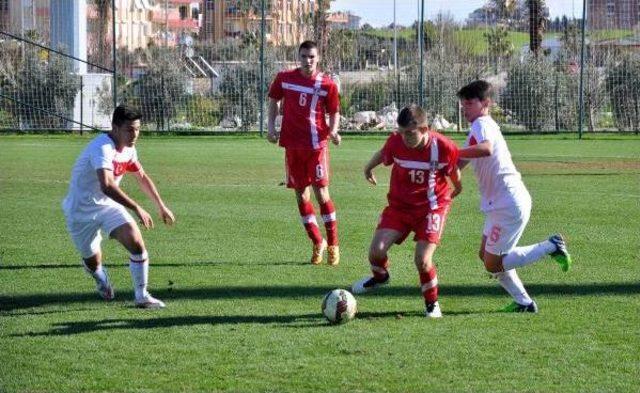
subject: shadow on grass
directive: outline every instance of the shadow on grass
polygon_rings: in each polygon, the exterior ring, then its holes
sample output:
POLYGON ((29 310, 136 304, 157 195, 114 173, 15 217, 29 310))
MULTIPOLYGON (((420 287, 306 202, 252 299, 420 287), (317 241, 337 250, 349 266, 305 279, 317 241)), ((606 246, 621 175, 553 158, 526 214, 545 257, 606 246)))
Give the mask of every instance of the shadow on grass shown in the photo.
MULTIPOLYGON (((266 325, 273 324, 283 328, 324 328, 331 328, 335 327, 323 319, 320 313, 289 315, 239 315, 159 317, 147 319, 105 319, 97 321, 77 321, 58 323, 54 323, 49 331, 43 332, 34 332, 10 335, 15 337, 64 336, 101 331, 135 329, 149 329, 181 327, 199 325, 224 325, 255 324, 266 325)), ((371 320, 378 319, 385 319, 424 318, 424 312, 386 311, 384 312, 362 312, 358 313, 357 319, 371 320)), ((444 313, 448 316, 472 314, 476 312, 461 311, 444 313)), ((163 311, 152 311, 156 313, 163 311)))
MULTIPOLYGON (((210 266, 221 266, 225 265, 244 266, 293 266, 297 265, 302 266, 310 266, 309 262, 305 261, 282 261, 274 262, 270 261, 256 262, 246 262, 242 263, 236 261, 232 262, 216 261, 204 261, 202 262, 176 263, 159 263, 157 264, 151 263, 152 269, 172 267, 187 267, 210 266)), ((25 265, 0 265, 0 270, 23 270, 58 269, 77 269, 82 270, 82 265, 79 263, 65 264, 47 264, 25 265)), ((128 269, 129 265, 128 263, 106 263, 105 265, 108 269, 115 268, 124 268, 128 269)))
MULTIPOLYGON (((290 299, 319 298, 337 286, 221 286, 216 287, 152 289, 152 293, 160 298, 169 302, 173 300, 209 300, 286 298, 290 299)), ((596 295, 628 295, 640 293, 640 283, 634 282, 618 283, 551 284, 527 284, 527 289, 533 296, 544 295, 583 296, 596 295)), ((0 312, 52 305, 64 305, 74 303, 99 302, 95 293, 91 292, 84 293, 64 293, 24 294, 12 296, 0 295, 0 312)), ((442 285, 439 292, 441 296, 505 296, 504 291, 497 285, 442 285)), ((393 286, 382 288, 376 293, 385 296, 408 297, 419 296, 420 292, 418 286, 393 286)), ((117 299, 133 299, 132 291, 116 291, 117 299)))

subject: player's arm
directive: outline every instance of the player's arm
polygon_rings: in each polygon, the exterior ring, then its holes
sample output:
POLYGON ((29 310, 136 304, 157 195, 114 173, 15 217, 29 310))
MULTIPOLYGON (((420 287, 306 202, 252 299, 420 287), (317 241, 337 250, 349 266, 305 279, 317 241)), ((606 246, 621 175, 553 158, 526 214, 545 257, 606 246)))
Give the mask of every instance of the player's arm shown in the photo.
POLYGON ((270 98, 268 109, 268 127, 267 140, 272 143, 277 143, 279 138, 279 133, 276 129, 275 125, 275 121, 278 114, 279 109, 278 104, 280 100, 277 100, 273 98, 270 98))
POLYGON ((329 136, 334 144, 336 146, 340 145, 341 141, 341 137, 338 133, 338 131, 340 120, 340 112, 337 112, 329 114, 329 123, 330 131, 329 136))
POLYGON ((461 193, 462 189, 461 175, 461 171, 460 168, 456 167, 448 176, 450 181, 454 188, 450 195, 452 199, 454 198, 461 193))
POLYGON ((131 198, 117 185, 112 170, 101 168, 97 170, 97 175, 102 192, 114 201, 135 212, 138 217, 145 228, 153 228, 153 221, 148 212, 147 212, 131 198))
POLYGON ((460 149, 458 156, 459 158, 464 160, 480 158, 490 156, 492 153, 492 145, 490 141, 486 140, 482 142, 465 148, 460 149))
POLYGON ((382 151, 377 151, 371 158, 365 166, 364 171, 364 175, 367 181, 374 185, 378 183, 373 173, 373 169, 383 163, 383 155, 382 151))
POLYGON ((154 183, 148 174, 142 169, 138 170, 140 171, 132 172, 137 181, 141 189, 156 205, 159 211, 160 216, 165 224, 170 225, 175 222, 175 218, 172 212, 164 203, 154 183))

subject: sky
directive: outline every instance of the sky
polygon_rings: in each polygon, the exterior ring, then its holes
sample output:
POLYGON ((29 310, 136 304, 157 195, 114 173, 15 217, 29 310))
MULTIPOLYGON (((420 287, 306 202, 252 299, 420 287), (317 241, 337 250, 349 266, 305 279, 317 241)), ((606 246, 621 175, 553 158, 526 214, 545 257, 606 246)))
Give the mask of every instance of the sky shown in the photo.
MULTIPOLYGON (((387 26, 393 22, 393 8, 394 0, 333 0, 331 4, 331 11, 351 11, 356 15, 362 17, 361 24, 368 23, 375 27, 387 26)), ((449 12, 456 20, 461 22, 465 20, 471 12, 485 4, 487 0, 424 0, 425 6, 425 19, 432 19, 440 12, 445 13, 449 12)), ((580 17, 582 13, 582 0, 547 0, 545 4, 549 7, 551 19, 563 15, 580 17)), ((396 20, 399 25, 410 26, 415 20, 419 19, 418 5, 421 0, 395 0, 396 6, 396 20)))

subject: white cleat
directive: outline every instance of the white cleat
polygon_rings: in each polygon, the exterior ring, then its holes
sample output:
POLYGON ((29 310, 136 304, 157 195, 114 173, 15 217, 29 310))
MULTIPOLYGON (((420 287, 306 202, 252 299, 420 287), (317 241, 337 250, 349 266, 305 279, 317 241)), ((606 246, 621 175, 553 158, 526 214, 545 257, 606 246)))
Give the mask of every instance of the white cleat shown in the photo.
POLYGON ((390 280, 390 276, 386 275, 388 276, 384 282, 379 282, 373 277, 366 277, 357 282, 352 285, 352 294, 363 294, 371 291, 381 286, 388 284, 390 280))
POLYGON ((149 294, 146 295, 146 296, 140 299, 136 299, 135 302, 135 307, 139 308, 150 309, 160 309, 165 308, 165 303, 160 300, 153 297, 149 294))
POLYGON ((113 288, 109 281, 104 282, 98 283, 96 288, 98 293, 103 300, 109 301, 113 300, 115 296, 113 288))
POLYGON ((432 304, 427 304, 426 309, 425 316, 428 318, 442 318, 442 313, 438 302, 436 302, 432 304))

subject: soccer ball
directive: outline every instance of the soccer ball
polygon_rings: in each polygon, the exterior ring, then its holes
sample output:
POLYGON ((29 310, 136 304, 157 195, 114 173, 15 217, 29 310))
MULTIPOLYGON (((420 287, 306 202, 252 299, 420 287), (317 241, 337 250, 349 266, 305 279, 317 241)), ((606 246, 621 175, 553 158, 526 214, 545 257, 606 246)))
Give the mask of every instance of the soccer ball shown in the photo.
POLYGON ((330 323, 335 324, 345 323, 353 319, 357 311, 357 303, 355 298, 349 291, 341 289, 335 289, 327 293, 322 302, 322 312, 324 316, 330 323))

